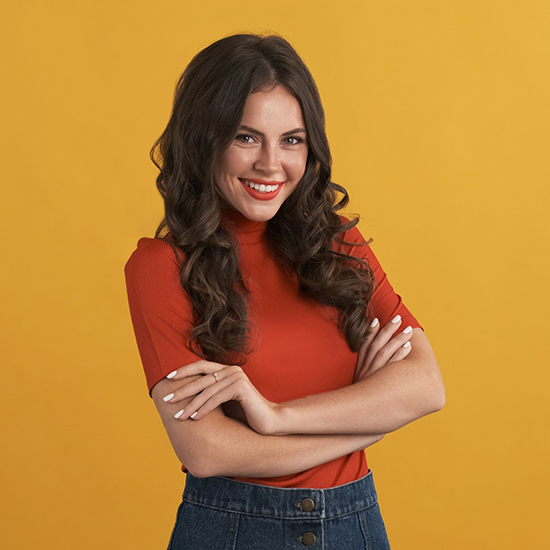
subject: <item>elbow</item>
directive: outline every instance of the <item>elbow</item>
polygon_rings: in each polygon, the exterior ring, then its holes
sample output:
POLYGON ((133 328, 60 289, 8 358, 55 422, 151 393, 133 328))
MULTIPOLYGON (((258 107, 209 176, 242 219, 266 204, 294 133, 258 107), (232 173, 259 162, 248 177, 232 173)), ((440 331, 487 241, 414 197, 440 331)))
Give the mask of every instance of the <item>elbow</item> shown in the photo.
POLYGON ((446 399, 445 392, 443 388, 443 391, 439 392, 431 398, 430 403, 430 409, 428 414, 437 412, 443 409, 444 405, 445 407, 446 399))
POLYGON ((445 392, 443 391, 430 388, 418 394, 414 400, 415 401, 410 402, 404 417, 406 419, 404 423, 399 423, 396 429, 400 428, 403 425, 439 411, 445 406, 445 392))
POLYGON ((417 401, 424 414, 429 414, 440 411, 444 406, 446 402, 445 390, 442 375, 436 358, 424 334, 418 328, 418 333, 415 334, 416 340, 413 347, 410 358, 406 358, 404 361, 411 360, 416 376, 419 402, 417 401), (415 344, 417 344, 416 354, 413 359, 412 353, 415 353, 415 344))
POLYGON ((203 439, 200 442, 196 440, 191 448, 181 449, 177 449, 176 453, 179 459, 182 463, 187 471, 194 477, 199 478, 204 478, 222 475, 223 466, 219 457, 222 456, 216 448, 213 441, 203 439))
POLYGON ((441 387, 438 398, 437 408, 435 412, 439 411, 440 410, 445 406, 446 402, 446 396, 445 389, 443 383, 441 383, 441 387))
POLYGON ((414 420, 439 411, 444 407, 446 401, 445 390, 441 375, 439 369, 435 369, 420 378, 413 393, 414 397, 409 402, 409 413, 414 420))
POLYGON ((213 461, 205 456, 189 457, 184 458, 178 455, 185 468, 193 477, 200 478, 205 478, 219 475, 218 469, 219 469, 213 461))
POLYGON ((431 384, 429 394, 426 399, 428 408, 427 414, 434 413, 439 411, 445 406, 446 400, 446 395, 444 385, 440 373, 438 372, 431 384))
POLYGON ((211 465, 204 463, 196 463, 186 467, 187 471, 194 477, 199 478, 203 478, 212 477, 217 475, 214 471, 211 465))

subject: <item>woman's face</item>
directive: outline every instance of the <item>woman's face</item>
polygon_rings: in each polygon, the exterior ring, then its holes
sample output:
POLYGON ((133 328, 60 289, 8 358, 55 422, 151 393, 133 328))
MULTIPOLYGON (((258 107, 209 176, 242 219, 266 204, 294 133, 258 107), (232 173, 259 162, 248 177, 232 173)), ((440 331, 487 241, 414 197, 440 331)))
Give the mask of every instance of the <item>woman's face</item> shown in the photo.
POLYGON ((283 203, 295 189, 304 173, 308 152, 307 138, 301 110, 299 102, 280 85, 271 89, 251 94, 246 103, 243 116, 238 134, 221 159, 215 170, 215 180, 219 191, 223 199, 222 205, 240 212, 251 221, 267 221, 275 215, 283 203))

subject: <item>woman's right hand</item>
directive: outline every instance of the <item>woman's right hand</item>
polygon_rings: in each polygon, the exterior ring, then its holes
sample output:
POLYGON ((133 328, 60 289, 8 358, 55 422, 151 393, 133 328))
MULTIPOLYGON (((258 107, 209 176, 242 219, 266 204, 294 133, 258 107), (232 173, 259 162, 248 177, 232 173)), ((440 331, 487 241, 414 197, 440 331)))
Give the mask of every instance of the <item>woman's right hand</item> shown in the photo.
POLYGON ((258 433, 265 435, 272 435, 276 430, 279 405, 264 398, 251 382, 241 367, 222 364, 205 360, 201 360, 181 367, 169 375, 170 379, 174 381, 183 381, 188 378, 193 380, 162 398, 166 402, 174 404, 191 399, 184 407, 173 416, 181 421, 191 419, 198 421, 222 404, 236 402, 240 404, 245 415, 247 424, 258 433))
POLYGON ((378 319, 374 319, 371 325, 371 330, 364 344, 359 352, 354 377, 354 383, 361 381, 388 364, 404 359, 409 353, 411 349, 410 339, 413 333, 413 329, 409 326, 394 337, 393 337, 399 329, 402 323, 401 317, 398 315, 384 326, 381 328, 378 319))

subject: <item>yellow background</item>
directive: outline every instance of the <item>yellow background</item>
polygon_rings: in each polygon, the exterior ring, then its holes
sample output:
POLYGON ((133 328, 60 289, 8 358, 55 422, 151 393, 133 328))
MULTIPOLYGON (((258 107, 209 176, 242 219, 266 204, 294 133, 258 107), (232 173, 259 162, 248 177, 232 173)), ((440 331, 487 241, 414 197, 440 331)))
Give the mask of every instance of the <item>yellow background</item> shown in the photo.
POLYGON ((162 213, 147 152, 168 119, 174 82, 194 53, 220 37, 239 31, 278 31, 296 47, 317 80, 325 106, 334 161, 334 180, 346 186, 352 197, 350 211, 362 214, 362 233, 374 239, 375 250, 400 293, 424 325, 438 355, 447 386, 447 408, 388 437, 368 454, 394 550, 549 548, 549 340, 546 317, 549 301, 549 112, 550 4, 545 0, 372 0, 240 2, 232 1, 3 0, 1 23, 1 224, 1 420, 0 547, 8 549, 165 549, 184 479, 147 393, 128 315, 122 269, 139 236, 152 235, 162 213))

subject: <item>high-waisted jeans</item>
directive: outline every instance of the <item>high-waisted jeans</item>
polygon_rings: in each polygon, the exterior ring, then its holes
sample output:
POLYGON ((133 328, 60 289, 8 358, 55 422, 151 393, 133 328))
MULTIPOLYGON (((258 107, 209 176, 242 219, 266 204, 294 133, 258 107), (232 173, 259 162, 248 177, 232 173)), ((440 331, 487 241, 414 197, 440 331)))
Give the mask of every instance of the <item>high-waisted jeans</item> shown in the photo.
POLYGON ((198 479, 187 473, 186 485, 168 550, 298 550, 307 546, 320 550, 389 550, 389 544, 377 501, 377 497, 371 472, 363 478, 344 485, 326 489, 292 488, 277 488, 217 477, 198 479))

